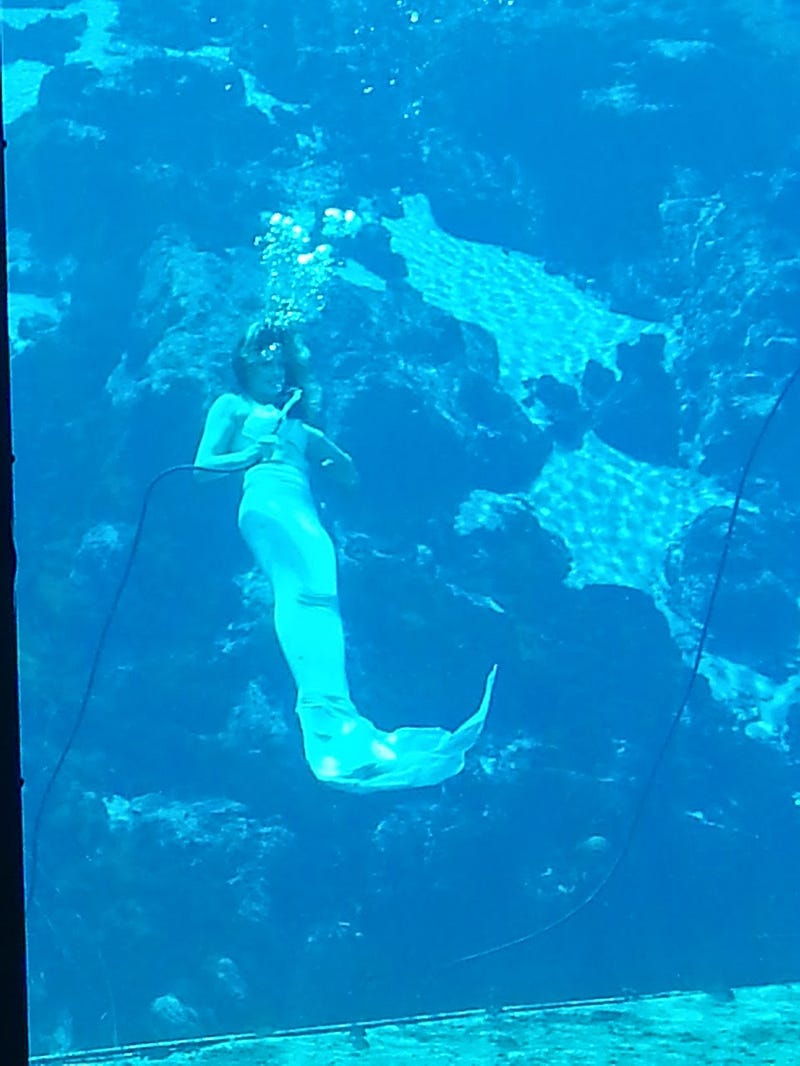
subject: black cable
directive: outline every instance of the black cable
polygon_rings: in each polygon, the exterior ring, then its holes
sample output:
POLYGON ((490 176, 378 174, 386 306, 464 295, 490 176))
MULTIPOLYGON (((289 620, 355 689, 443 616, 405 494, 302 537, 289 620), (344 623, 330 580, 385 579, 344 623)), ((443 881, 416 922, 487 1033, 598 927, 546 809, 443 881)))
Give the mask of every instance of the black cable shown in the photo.
POLYGON ((711 619, 727 561, 732 537, 745 487, 754 461, 760 450, 769 427, 788 394, 800 376, 800 364, 789 377, 762 423, 742 469, 723 540, 722 548, 683 699, 673 716, 646 778, 631 818, 621 847, 606 873, 594 888, 573 907, 557 918, 533 931, 487 949, 457 958, 443 967, 447 968, 493 955, 539 938, 568 922, 593 902, 611 882, 630 850, 642 820, 657 777, 691 698, 698 675, 700 664, 708 636, 711 619))
POLYGON ((138 520, 127 558, 119 583, 108 610, 96 645, 83 695, 70 732, 57 761, 46 783, 34 821, 31 833, 27 904, 29 909, 34 899, 37 880, 39 841, 44 815, 55 784, 83 723, 94 686, 99 665, 110 629, 132 569, 140 541, 150 499, 155 488, 162 480, 176 473, 197 471, 220 474, 234 471, 222 471, 186 464, 181 464, 163 470, 150 481, 145 490, 138 520))

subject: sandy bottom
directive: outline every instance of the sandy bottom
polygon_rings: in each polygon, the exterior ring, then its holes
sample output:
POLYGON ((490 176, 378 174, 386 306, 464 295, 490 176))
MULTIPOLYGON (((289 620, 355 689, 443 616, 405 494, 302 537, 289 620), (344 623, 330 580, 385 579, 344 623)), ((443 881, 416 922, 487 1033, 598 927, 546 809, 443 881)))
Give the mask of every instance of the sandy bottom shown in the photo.
POLYGON ((800 984, 738 989, 728 995, 713 996, 705 993, 672 993, 632 1000, 607 1000, 566 1005, 506 1008, 489 1016, 484 1012, 472 1011, 446 1018, 384 1021, 360 1027, 262 1037, 243 1035, 33 1058, 30 1063, 79 1066, 215 1066, 402 1066, 407 1063, 446 1064, 546 1064, 550 1066, 660 1066, 668 1064, 713 1064, 721 1066, 796 1066, 800 1061, 800 984))

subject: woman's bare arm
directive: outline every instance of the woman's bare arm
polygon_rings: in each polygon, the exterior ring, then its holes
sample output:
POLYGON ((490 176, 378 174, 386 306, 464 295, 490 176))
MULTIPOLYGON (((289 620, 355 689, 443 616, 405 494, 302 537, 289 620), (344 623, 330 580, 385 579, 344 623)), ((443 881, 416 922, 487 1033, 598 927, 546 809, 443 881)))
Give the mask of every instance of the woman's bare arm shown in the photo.
POLYGON ((352 487, 358 482, 358 476, 354 462, 351 456, 340 448, 321 431, 311 426, 305 425, 308 433, 308 454, 310 459, 318 462, 325 467, 330 467, 337 478, 342 484, 352 487))
POLYGON ((194 460, 194 466, 202 469, 196 470, 194 476, 200 480, 209 480, 220 474, 243 469, 253 465, 261 459, 263 452, 262 445, 256 444, 237 451, 230 450, 235 428, 234 416, 239 402, 235 395, 227 393, 217 399, 209 410, 199 445, 194 460))

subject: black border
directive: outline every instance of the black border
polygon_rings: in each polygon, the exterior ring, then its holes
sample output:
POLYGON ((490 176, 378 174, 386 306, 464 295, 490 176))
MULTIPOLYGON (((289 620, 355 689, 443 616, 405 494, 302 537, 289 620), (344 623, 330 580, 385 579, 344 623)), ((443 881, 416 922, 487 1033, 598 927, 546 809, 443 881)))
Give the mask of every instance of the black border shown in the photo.
POLYGON ((8 330, 8 282, 5 166, 7 147, 2 119, 2 43, 0 39, 0 140, 3 144, 0 159, 0 221, 2 225, 0 259, 0 283, 3 297, 0 324, 0 535, 0 743, 0 1037, 3 1066, 27 1066, 29 1059, 21 804, 22 781, 21 777, 17 631, 14 592, 16 561, 13 533, 13 462, 10 389, 10 350, 8 330))

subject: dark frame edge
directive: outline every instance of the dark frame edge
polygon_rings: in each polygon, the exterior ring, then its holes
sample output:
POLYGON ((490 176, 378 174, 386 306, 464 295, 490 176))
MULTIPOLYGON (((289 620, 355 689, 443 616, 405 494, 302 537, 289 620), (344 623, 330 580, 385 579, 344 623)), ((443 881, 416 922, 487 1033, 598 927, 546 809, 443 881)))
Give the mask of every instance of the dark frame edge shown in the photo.
POLYGON ((0 567, 0 797, 0 928, 2 932, 0 951, 0 1039, 4 1066, 28 1066, 29 1054, 22 820, 22 797, 17 626, 15 604, 16 557, 13 518, 13 448, 12 444, 10 344, 9 340, 7 234, 5 165, 7 147, 2 113, 3 91, 2 42, 0 37, 0 211, 2 226, 2 248, 0 252, 0 281, 3 296, 0 323, 0 545, 2 560, 0 567))

